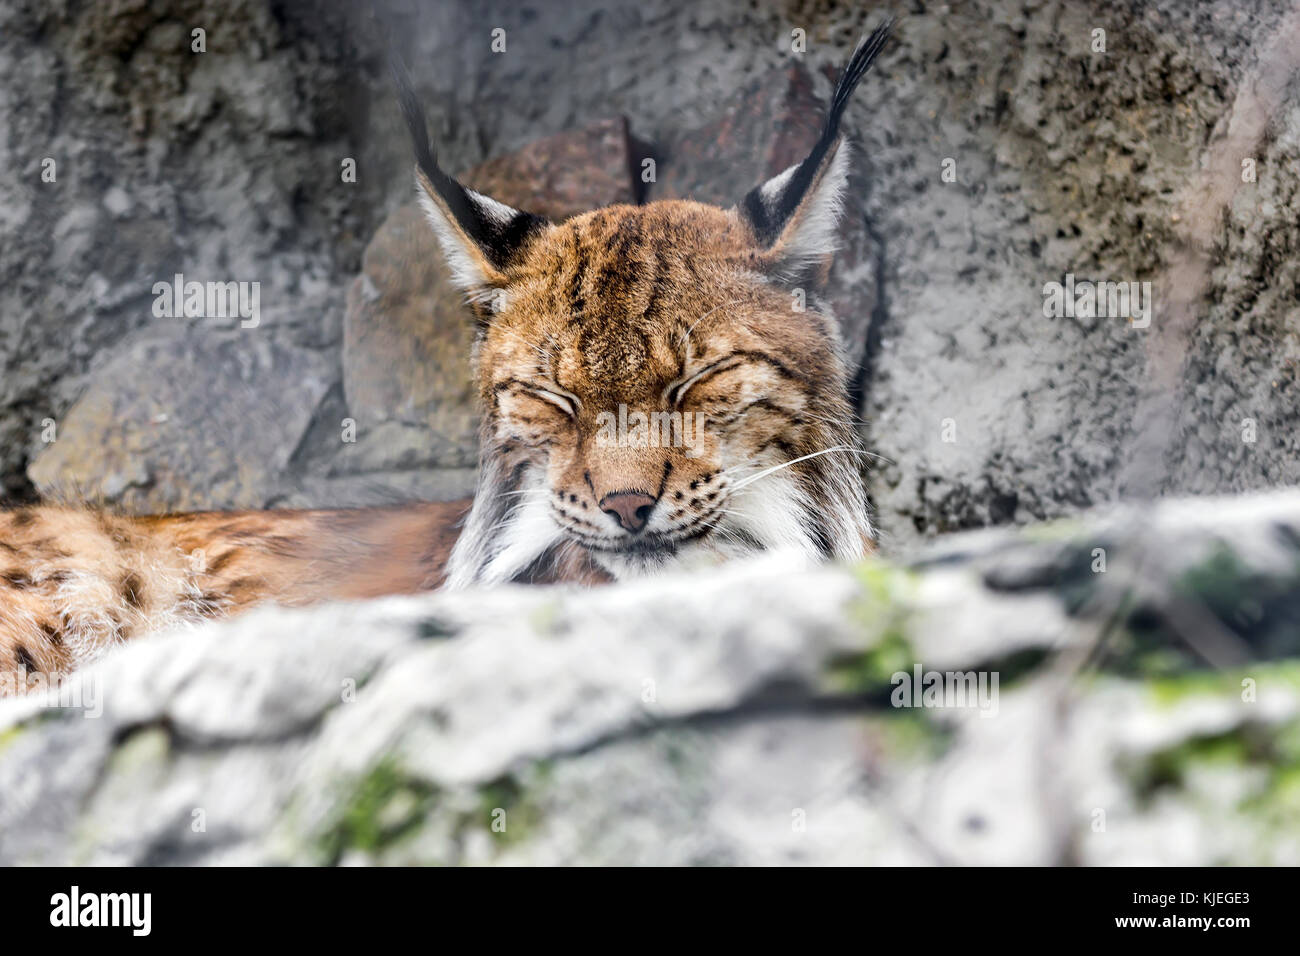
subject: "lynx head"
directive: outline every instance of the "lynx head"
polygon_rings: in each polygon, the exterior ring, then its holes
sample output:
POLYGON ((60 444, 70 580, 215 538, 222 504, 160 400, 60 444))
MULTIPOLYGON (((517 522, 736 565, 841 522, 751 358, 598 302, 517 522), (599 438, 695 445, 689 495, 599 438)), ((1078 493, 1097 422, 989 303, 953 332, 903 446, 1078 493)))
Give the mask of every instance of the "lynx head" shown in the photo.
POLYGON ((400 61, 393 63, 404 112, 416 147, 418 197, 481 326, 475 364, 484 412, 479 484, 472 510, 448 566, 448 587, 527 579, 560 562, 590 560, 617 579, 772 549, 794 549, 810 558, 859 556, 873 536, 862 487, 860 452, 837 329, 814 295, 799 312, 792 289, 814 290, 829 266, 850 158, 838 126, 849 97, 888 37, 888 23, 859 44, 836 89, 821 136, 806 159, 756 188, 732 209, 674 200, 604 208, 555 224, 467 189, 440 169, 428 142, 424 116, 400 61))

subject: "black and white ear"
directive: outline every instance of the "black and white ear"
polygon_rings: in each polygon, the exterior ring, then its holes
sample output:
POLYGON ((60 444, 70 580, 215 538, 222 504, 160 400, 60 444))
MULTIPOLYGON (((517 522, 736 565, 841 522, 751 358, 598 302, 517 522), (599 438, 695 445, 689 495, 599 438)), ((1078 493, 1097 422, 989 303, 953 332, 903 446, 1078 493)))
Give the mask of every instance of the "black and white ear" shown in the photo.
POLYGON ((807 158, 752 190, 738 207, 770 266, 786 275, 797 276, 824 265, 836 246, 838 224, 849 173, 849 149, 839 132, 840 120, 854 90, 883 47, 890 34, 893 21, 887 21, 859 43, 838 82, 822 132, 807 158))
POLYGON ((549 224, 544 218, 508 206, 464 186, 441 170, 429 141, 424 112, 404 64, 390 46, 390 64, 398 92, 400 105, 412 139, 417 164, 416 179, 419 201, 444 252, 456 283, 475 299, 486 296, 505 283, 505 270, 519 258, 531 239, 549 224))

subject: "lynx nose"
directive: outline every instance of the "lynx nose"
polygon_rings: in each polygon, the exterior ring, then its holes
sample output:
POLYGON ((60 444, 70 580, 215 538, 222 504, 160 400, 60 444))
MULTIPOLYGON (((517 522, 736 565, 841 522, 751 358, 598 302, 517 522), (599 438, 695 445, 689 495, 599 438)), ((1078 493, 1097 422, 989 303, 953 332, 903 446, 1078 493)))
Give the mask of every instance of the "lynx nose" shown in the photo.
POLYGON ((609 494, 600 500, 600 509, 615 518, 624 529, 632 533, 640 532, 647 522, 657 500, 649 495, 635 492, 609 494))

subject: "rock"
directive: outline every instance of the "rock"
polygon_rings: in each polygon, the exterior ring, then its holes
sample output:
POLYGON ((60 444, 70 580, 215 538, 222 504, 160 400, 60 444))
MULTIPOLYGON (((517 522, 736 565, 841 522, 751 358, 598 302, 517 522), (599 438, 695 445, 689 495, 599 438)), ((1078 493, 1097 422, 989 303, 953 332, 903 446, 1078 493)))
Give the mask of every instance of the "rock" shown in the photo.
MULTIPOLYGON (((470 362, 475 330, 461 291, 454 287, 431 229, 413 201, 390 214, 365 251, 363 273, 350 285, 344 330, 343 369, 346 402, 363 435, 386 433, 384 440, 359 438, 357 446, 344 452, 346 470, 392 467, 390 441, 401 430, 400 442, 418 462, 441 466, 463 466, 476 461, 478 412, 470 362)), ((633 202, 625 121, 608 120, 577 131, 543 138, 515 153, 488 160, 462 177, 467 185, 502 202, 559 220, 612 202, 633 202)))
POLYGON ((1282 331, 1297 306, 1288 257, 1280 257, 1281 281, 1263 280, 1251 263, 1258 251, 1294 234, 1297 216, 1270 218, 1254 201, 1274 197, 1274 178, 1243 184, 1243 157, 1275 169, 1295 161, 1294 133, 1234 143, 1224 137, 1271 116, 1278 129, 1294 127, 1294 99, 1276 109, 1237 109, 1234 102, 1277 87, 1269 77, 1289 59, 1270 49, 1272 38, 1291 36, 1286 4, 1218 21, 1210 48, 1187 42, 1202 26, 1192 12, 1172 2, 1129 12, 1105 28, 1128 37, 1123 56, 1092 54, 1088 47, 1092 14, 1065 4, 1056 23, 1009 3, 954 4, 942 17, 899 24, 908 38, 855 109, 876 176, 870 201, 884 249, 887 306, 864 408, 871 448, 884 458, 869 487, 884 526, 898 543, 963 528, 1067 515, 1098 501, 1272 487, 1295 482, 1299 404, 1286 400, 1296 336, 1282 331), (1142 330, 1122 316, 1086 323, 1044 317, 1044 285, 1069 275, 1153 284, 1152 326, 1142 330), (1179 219, 1211 222, 1213 258, 1190 279, 1167 275, 1188 246, 1179 219), (1125 119, 1157 89, 1184 89, 1185 112, 1156 106, 1139 127, 1125 119), (1202 171, 1234 197, 1231 214, 1217 202, 1187 201, 1202 171), (1241 440, 1244 417, 1263 425, 1254 444, 1241 440), (945 159, 954 162, 955 181, 941 178, 945 159), (1185 310, 1174 306, 1186 293, 1196 300, 1185 310), (1172 328, 1190 320, 1190 340, 1172 328))
MULTIPOLYGON (((205 281, 261 281, 264 304, 301 296, 308 277, 329 275, 330 294, 339 302, 382 207, 388 181, 380 173, 389 146, 371 143, 353 14, 341 8, 309 10, 300 3, 285 9, 266 0, 150 5, 128 0, 106 0, 86 8, 16 5, 0 13, 0 63, 10 80, 0 97, 0 164, 15 172, 0 185, 0 216, 8 236, 0 252, 0 467, 0 497, 32 495, 25 469, 42 450, 42 420, 64 418, 96 369, 130 349, 135 332, 161 332, 150 312, 151 285, 180 271, 205 281), (362 174, 354 185, 339 182, 338 163, 344 155, 357 158, 362 174), (202 24, 208 35, 207 53, 193 53, 189 25, 202 24)), ((179 495, 168 506, 191 502, 216 506, 222 495, 205 496, 204 473, 171 476, 179 495)))
POLYGON ((580 129, 546 136, 532 142, 513 153, 488 159, 465 174, 462 181, 477 191, 513 206, 557 221, 603 206, 636 201, 626 119, 620 118, 602 120, 580 129))
POLYGON ((1170 501, 1154 508, 1105 510, 1021 533, 999 530, 955 535, 904 563, 798 569, 779 556, 694 575, 590 590, 504 588, 297 610, 271 609, 122 647, 76 677, 59 708, 40 695, 0 701, 0 864, 875 864, 1296 865, 1300 851, 1293 825, 1300 691, 1293 668, 1300 640, 1300 492, 1231 500, 1170 501), (917 671, 972 676, 971 697, 902 699, 917 671), (1204 663, 1223 653, 1242 655, 1216 671, 1204 663))
MULTIPOLYGON (((1219 17, 1172 1, 1113 11, 1108 54, 1093 54, 1089 8, 973 0, 910 11, 845 114, 864 181, 848 197, 871 230, 845 252, 857 260, 832 301, 846 326, 851 357, 867 357, 862 406, 870 448, 882 457, 869 487, 891 550, 957 529, 1062 516, 1116 498, 1250 490, 1296 482, 1300 449, 1295 232, 1300 202, 1287 174, 1299 160, 1294 85, 1287 87, 1291 3, 1271 0, 1219 17), (1157 284, 1153 327, 1042 318, 1043 285, 1068 273, 1157 284), (1167 281, 1190 226, 1210 223, 1210 259, 1190 285, 1209 293, 1173 311, 1189 284, 1167 281), (1165 339, 1174 314, 1188 327, 1165 339), (1269 135, 1243 138, 1264 121, 1269 135)), ((147 327, 150 284, 179 270, 203 279, 262 280, 269 336, 337 361, 344 298, 384 212, 410 200, 410 150, 365 5, 194 1, 184 15, 208 28, 208 53, 190 53, 185 27, 161 5, 107 0, 91 5, 24 4, 0 11, 0 64, 11 81, 0 90, 0 166, 0 224, 10 241, 0 254, 0 496, 32 498, 26 467, 42 449, 42 420, 64 417, 97 369, 147 327), (56 161, 57 182, 41 181, 44 159, 56 161), (344 160, 356 160, 356 182, 340 178, 344 160)), ((389 0, 445 166, 459 172, 600 116, 628 115, 637 137, 659 145, 658 195, 692 192, 730 204, 794 151, 813 126, 802 105, 822 99, 856 39, 882 15, 873 5, 826 3, 807 13, 807 53, 792 55, 787 11, 720 0, 663 0, 597 16, 580 5, 499 9, 511 55, 465 40, 482 27, 481 4, 468 0, 420 6, 389 0), (759 111, 736 101, 751 88, 759 111)), ((435 447, 429 422, 384 418, 429 432, 432 462, 454 446, 461 461, 473 454, 462 414, 435 447)), ((367 465, 320 454, 291 461, 294 480, 367 465)), ((357 424, 376 435, 394 396, 380 393, 357 424)), ((205 499, 198 477, 185 488, 185 500, 205 499)), ((533 204, 532 182, 515 184, 533 204)))
MULTIPOLYGON (((452 287, 431 229, 414 204, 398 208, 381 227, 364 255, 364 272, 349 288, 344 326, 342 358, 344 394, 348 411, 358 424, 358 438, 390 423, 417 428, 427 434, 429 446, 442 446, 451 464, 473 459, 477 435, 476 391, 469 372, 474 326, 460 293, 452 287)), ((342 451, 354 459, 353 448, 342 451)))
POLYGON ((477 470, 474 466, 457 468, 420 468, 396 471, 373 471, 362 474, 324 477, 304 477, 287 480, 279 491, 268 500, 269 507, 307 508, 379 506, 412 501, 453 501, 471 497, 475 489, 477 470))
POLYGON ((253 329, 227 333, 182 331, 137 341, 106 363, 57 427, 55 437, 30 465, 29 478, 44 495, 74 494, 112 503, 130 511, 148 512, 183 509, 262 507, 282 477, 319 403, 338 375, 328 361, 314 352, 273 344, 253 329))

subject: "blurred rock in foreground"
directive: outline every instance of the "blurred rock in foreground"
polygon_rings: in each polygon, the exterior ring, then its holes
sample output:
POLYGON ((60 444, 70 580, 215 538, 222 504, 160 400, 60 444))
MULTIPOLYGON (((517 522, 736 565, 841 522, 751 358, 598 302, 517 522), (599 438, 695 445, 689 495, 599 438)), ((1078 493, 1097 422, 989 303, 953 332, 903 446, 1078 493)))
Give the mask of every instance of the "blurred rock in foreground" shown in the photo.
POLYGON ((776 557, 703 575, 581 592, 511 589, 292 611, 274 609, 125 647, 82 674, 98 717, 25 697, 0 707, 0 864, 434 863, 1300 864, 1300 796, 1300 491, 1247 498, 1176 501, 1025 529, 956 535, 906 563, 795 570, 776 557), (890 706, 916 670, 972 674, 965 706, 918 691, 923 707, 890 706))

